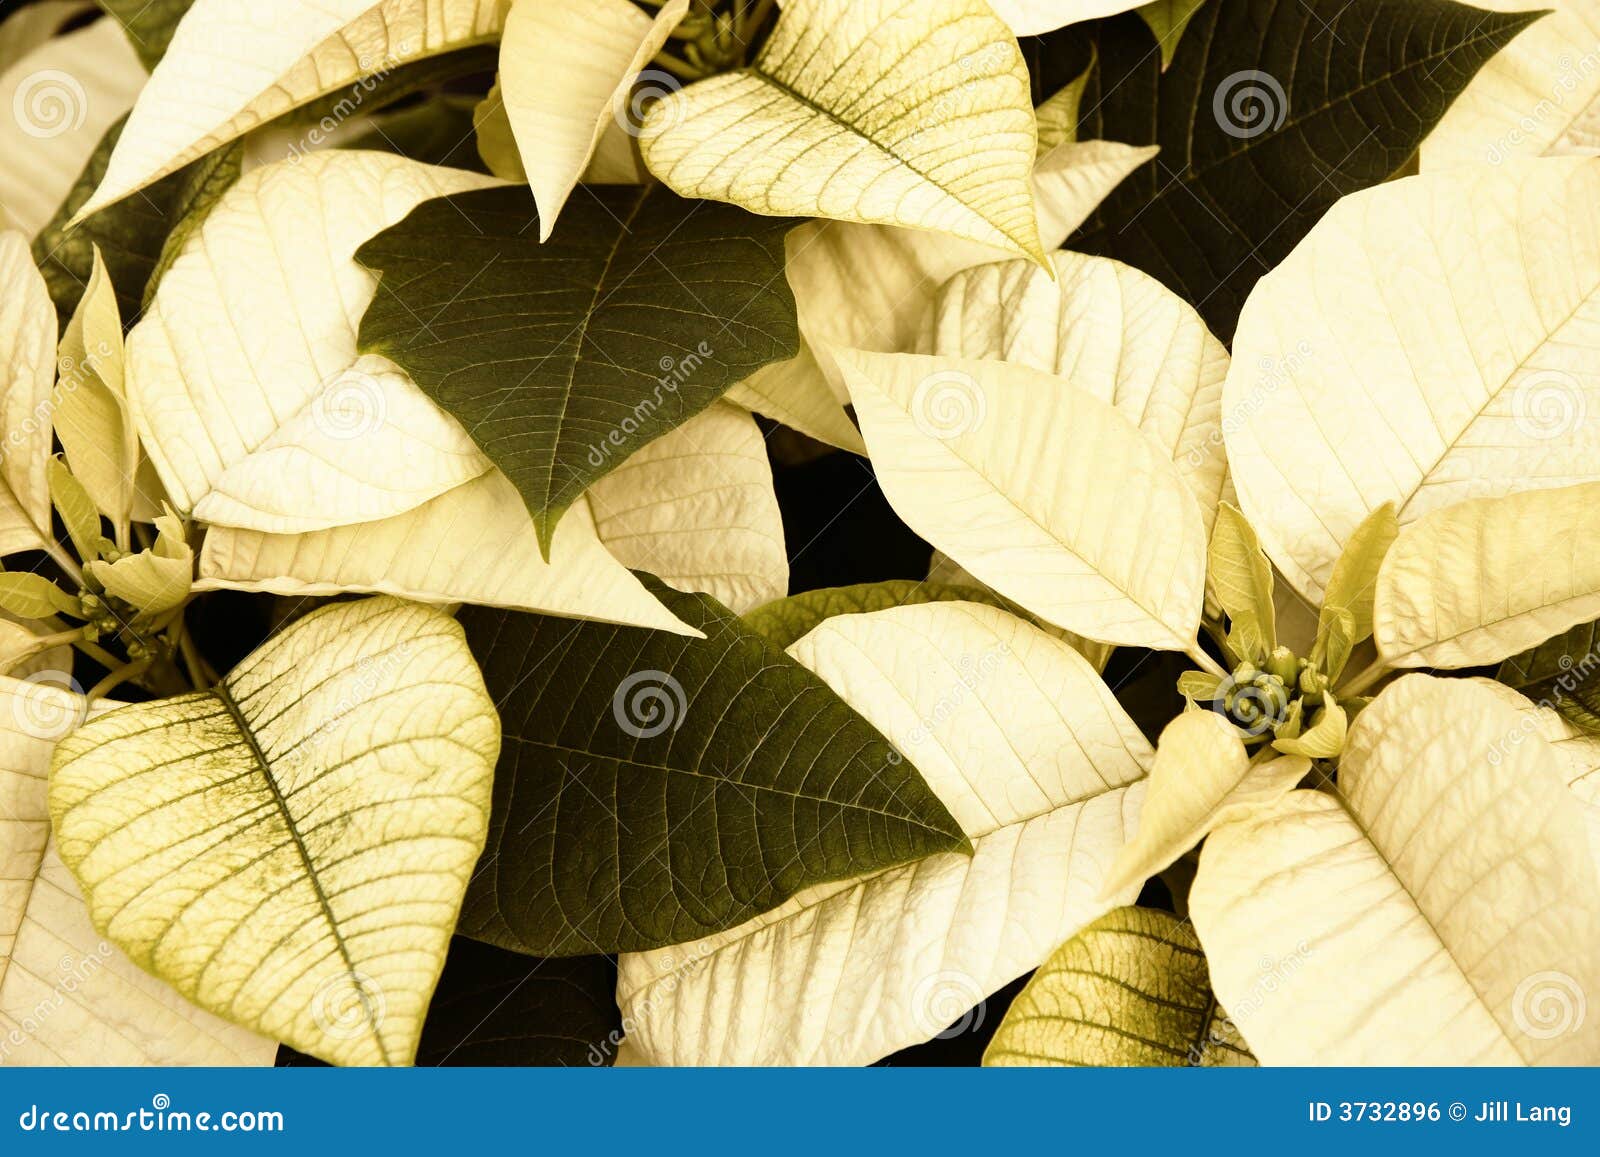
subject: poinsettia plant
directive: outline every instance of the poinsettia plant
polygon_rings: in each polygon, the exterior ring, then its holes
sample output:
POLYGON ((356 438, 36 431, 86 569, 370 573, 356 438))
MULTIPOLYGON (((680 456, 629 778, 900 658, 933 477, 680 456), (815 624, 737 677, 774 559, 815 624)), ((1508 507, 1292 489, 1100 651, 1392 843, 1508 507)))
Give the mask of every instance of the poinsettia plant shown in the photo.
POLYGON ((952 1049, 989 1064, 1600 1063, 1600 842, 1600 520, 1598 158, 1581 155, 1600 70, 1577 69, 1592 0, 1545 17, 1434 0, 1351 0, 1336 11, 1262 0, 472 0, 109 0, 26 5, 0 25, 0 106, 12 109, 0 194, 0 610, 0 1063, 864 1064, 952 1049), (1547 74, 1563 99, 1509 115, 1547 74))

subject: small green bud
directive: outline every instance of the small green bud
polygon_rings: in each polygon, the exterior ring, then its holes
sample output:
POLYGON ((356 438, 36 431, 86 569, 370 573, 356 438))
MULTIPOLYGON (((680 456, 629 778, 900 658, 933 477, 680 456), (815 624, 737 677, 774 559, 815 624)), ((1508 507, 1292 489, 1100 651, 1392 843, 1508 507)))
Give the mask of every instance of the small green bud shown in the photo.
POLYGON ((1285 646, 1280 645, 1274 649, 1265 664, 1266 671, 1277 678, 1282 683, 1286 685, 1295 682, 1299 662, 1292 652, 1285 646))

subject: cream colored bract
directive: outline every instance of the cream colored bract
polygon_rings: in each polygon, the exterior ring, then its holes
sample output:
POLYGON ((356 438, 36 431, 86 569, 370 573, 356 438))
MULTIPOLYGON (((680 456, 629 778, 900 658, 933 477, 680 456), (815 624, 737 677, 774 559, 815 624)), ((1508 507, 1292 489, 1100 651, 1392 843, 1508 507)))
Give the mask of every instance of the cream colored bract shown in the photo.
POLYGON ((440 613, 383 598, 329 607, 311 614, 248 658, 213 690, 108 713, 68 736, 55 751, 50 778, 50 810, 61 856, 83 884, 92 921, 135 961, 205 1009, 329 1060, 363 1064, 410 1064, 467 883, 486 836, 491 776, 499 748, 498 720, 458 626, 440 613))

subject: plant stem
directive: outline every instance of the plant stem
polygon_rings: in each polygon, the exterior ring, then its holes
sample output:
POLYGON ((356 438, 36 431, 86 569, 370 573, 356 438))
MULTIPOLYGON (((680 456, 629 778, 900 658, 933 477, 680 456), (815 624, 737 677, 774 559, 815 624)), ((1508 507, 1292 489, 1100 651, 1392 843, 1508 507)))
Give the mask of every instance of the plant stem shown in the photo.
POLYGON ((68 629, 36 637, 26 650, 13 657, 10 661, 13 666, 18 662, 56 646, 76 642, 83 637, 83 627, 74 629, 68 629))
POLYGON ((178 640, 180 653, 191 680, 196 690, 204 690, 214 685, 217 680, 215 672, 199 652, 185 624, 180 631, 178 640))
POLYGON ((1197 640, 1185 653, 1203 670, 1220 679, 1226 679, 1230 674, 1205 652, 1197 640))
POLYGON ((84 585, 84 576, 78 564, 64 548, 52 538, 47 537, 44 544, 46 552, 49 556, 67 575, 81 589, 84 585))
POLYGON ((776 4, 776 0, 759 0, 753 13, 746 18, 741 28, 741 33, 747 33, 752 37, 760 28, 772 11, 776 4))
POLYGON ((662 50, 653 58, 653 62, 680 79, 687 81, 693 81, 703 78, 706 74, 703 70, 696 67, 669 52, 662 50))
POLYGON ((147 658, 126 664, 110 673, 86 693, 86 698, 90 704, 103 697, 120 684, 141 674, 150 666, 151 660, 147 658))
POLYGON ((1341 698, 1358 695, 1380 679, 1390 669, 1385 660, 1379 658, 1340 687, 1337 692, 1341 698))
POLYGON ((80 638, 73 641, 73 646, 108 669, 116 669, 123 661, 108 651, 89 640, 80 638))

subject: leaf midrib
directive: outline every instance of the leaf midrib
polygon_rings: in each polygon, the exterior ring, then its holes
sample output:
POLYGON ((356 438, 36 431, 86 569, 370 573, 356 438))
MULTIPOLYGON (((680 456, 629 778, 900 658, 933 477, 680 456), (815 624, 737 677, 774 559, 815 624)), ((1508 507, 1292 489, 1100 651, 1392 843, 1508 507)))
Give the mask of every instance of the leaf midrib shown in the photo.
POLYGON ((271 765, 226 681, 222 681, 213 690, 213 694, 224 705, 262 775, 298 853, 308 881, 316 897, 352 983, 362 998, 363 1018, 386 1065, 393 1066, 396 1062, 369 1012, 369 999, 327 895, 322 885, 314 863, 285 797, 272 772, 271 765))
POLYGON ((879 142, 857 127, 779 79, 755 66, 750 66, 738 71, 772 87, 810 111, 814 112, 856 138, 866 142, 870 147, 903 168, 945 198, 1010 241, 1020 252, 1031 256, 1040 244, 1036 238, 1031 246, 1027 240, 1016 237, 1012 231, 1002 226, 953 193, 912 162, 879 142))
POLYGON ((843 810, 876 815, 909 825, 949 840, 953 833, 909 816, 844 800, 789 790, 772 785, 733 779, 723 776, 711 775, 691 768, 641 760, 608 752, 600 752, 579 747, 504 733, 501 742, 510 741, 571 756, 604 761, 671 775, 680 775, 709 780, 738 789, 759 793, 764 792, 795 799, 823 803, 843 810))

